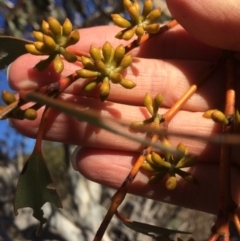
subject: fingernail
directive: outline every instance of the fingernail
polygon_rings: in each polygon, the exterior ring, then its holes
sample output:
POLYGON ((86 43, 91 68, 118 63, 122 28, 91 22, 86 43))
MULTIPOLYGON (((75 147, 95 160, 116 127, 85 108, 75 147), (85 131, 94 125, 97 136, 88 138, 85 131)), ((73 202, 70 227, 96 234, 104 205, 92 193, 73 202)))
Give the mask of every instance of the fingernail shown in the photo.
POLYGON ((72 166, 74 170, 78 171, 77 164, 77 160, 76 160, 78 152, 80 151, 81 147, 77 147, 77 149, 76 147, 72 154, 70 159, 72 166))
POLYGON ((19 89, 24 90, 32 90, 37 88, 38 87, 38 83, 35 82, 27 79, 25 80, 20 81, 16 84, 19 89))

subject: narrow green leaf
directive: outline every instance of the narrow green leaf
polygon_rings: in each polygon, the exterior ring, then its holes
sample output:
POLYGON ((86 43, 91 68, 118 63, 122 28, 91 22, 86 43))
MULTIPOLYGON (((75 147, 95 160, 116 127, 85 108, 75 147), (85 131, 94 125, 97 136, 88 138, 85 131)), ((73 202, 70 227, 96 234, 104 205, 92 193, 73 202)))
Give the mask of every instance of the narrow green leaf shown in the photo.
POLYGON ((155 238, 160 237, 167 237, 172 234, 190 234, 192 233, 175 230, 163 228, 156 226, 144 223, 128 220, 122 221, 124 220, 121 220, 125 226, 135 231, 155 238))
POLYGON ((43 224, 47 221, 43 216, 43 212, 42 207, 46 202, 54 203, 58 208, 62 208, 61 202, 55 189, 49 187, 50 184, 52 184, 52 180, 42 154, 34 150, 32 154, 29 158, 25 164, 19 179, 16 192, 14 206, 14 212, 16 216, 18 214, 17 210, 21 208, 28 207, 33 208, 33 216, 40 221, 40 223, 37 232, 38 237, 42 233, 43 229, 42 228, 43 224))
POLYGON ((2 69, 9 65, 11 63, 17 58, 22 55, 27 53, 25 46, 26 44, 30 44, 33 42, 26 40, 9 36, 0 36, 0 69, 2 69))

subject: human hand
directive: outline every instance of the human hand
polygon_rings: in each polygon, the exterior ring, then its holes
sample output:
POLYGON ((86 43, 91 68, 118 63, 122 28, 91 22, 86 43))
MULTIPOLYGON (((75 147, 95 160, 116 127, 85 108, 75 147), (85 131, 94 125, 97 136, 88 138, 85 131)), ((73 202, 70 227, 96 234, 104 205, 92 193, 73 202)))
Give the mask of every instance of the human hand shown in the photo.
MULTIPOLYGON (((179 26, 151 40, 131 52, 136 59, 133 64, 134 68, 128 69, 126 77, 131 79, 138 84, 131 92, 118 86, 112 85, 108 101, 101 103, 97 98, 97 93, 92 93, 86 98, 82 97, 81 89, 83 81, 79 80, 68 88, 62 98, 82 104, 99 111, 102 117, 111 116, 118 119, 131 121, 145 119, 147 114, 143 107, 143 99, 146 92, 154 96, 159 93, 163 94, 164 102, 158 113, 163 113, 175 103, 189 86, 195 83, 206 68, 219 58, 222 52, 220 49, 203 44, 187 33, 183 27, 179 26)), ((92 180, 115 188, 119 187, 129 172, 134 162, 139 155, 141 150, 140 144, 119 137, 62 114, 52 111, 51 114, 52 118, 51 129, 47 128, 46 139, 84 146, 79 150, 75 151, 74 160, 78 169, 83 175, 92 180)), ((170 136, 170 141, 174 147, 181 141, 186 145, 191 153, 198 156, 198 165, 190 170, 198 180, 200 185, 194 186, 183 181, 179 183, 178 188, 172 192, 163 187, 164 183, 157 185, 147 185, 148 178, 142 173, 138 174, 129 191, 135 194, 172 203, 183 206, 210 212, 217 212, 219 160, 220 147, 198 141, 170 136)), ((234 50, 240 50, 240 31, 236 22, 240 12, 240 8, 235 1, 229 1, 222 6, 222 2, 196 1, 192 2, 180 0, 169 1, 168 2, 171 11, 178 21, 194 36, 204 42, 213 46, 234 50), (226 8, 233 16, 226 15, 224 25, 221 19, 226 8)), ((169 131, 182 131, 188 133, 192 133, 209 136, 220 130, 219 126, 215 124, 210 120, 202 118, 202 113, 211 108, 217 108, 221 109, 224 102, 224 70, 220 69, 214 74, 184 106, 174 119, 169 123, 169 131)), ((33 71, 32 67, 41 59, 46 58, 27 55, 19 57, 11 66, 8 74, 10 85, 15 89, 33 89, 58 80, 61 77, 49 69, 41 73, 33 71)), ((111 26, 86 29, 80 31, 81 39, 77 45, 82 50, 88 51, 90 45, 101 46, 107 40, 116 46, 120 43, 113 37, 120 29, 111 26)), ((12 120, 13 125, 21 132, 27 136, 36 137, 42 110, 39 110, 39 117, 34 121, 26 121, 12 120)), ((236 202, 240 204, 239 169, 240 163, 236 154, 233 158, 234 167, 233 172, 233 195, 236 202)), ((61 75, 65 76, 80 68, 73 64, 65 63, 65 69, 61 75)))

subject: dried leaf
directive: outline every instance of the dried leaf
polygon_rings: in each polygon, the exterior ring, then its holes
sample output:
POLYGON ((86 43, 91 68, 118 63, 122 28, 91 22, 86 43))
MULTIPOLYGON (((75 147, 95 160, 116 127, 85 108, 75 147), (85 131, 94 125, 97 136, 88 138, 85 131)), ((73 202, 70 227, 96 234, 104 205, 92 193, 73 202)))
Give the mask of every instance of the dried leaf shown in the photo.
POLYGON ((59 208, 63 208, 60 200, 55 189, 49 187, 50 184, 52 184, 52 180, 42 154, 34 150, 32 154, 28 160, 25 164, 19 179, 17 187, 14 205, 14 212, 16 216, 18 214, 17 210, 21 208, 28 207, 33 208, 33 216, 40 221, 40 223, 37 232, 38 237, 42 233, 43 229, 42 228, 43 224, 47 221, 43 216, 43 212, 42 207, 47 201, 54 204, 59 208))
POLYGON ((25 50, 25 45, 33 43, 33 42, 26 40, 9 36, 0 36, 0 69, 3 69, 11 63, 17 58, 22 55, 27 53, 26 48, 25 50))

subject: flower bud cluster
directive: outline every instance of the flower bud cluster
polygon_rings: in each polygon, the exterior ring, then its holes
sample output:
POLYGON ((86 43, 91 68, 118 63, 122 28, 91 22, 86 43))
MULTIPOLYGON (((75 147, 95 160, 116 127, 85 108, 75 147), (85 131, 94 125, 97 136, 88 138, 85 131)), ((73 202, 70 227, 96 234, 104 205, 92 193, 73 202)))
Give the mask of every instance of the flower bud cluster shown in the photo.
POLYGON ((153 4, 152 0, 145 0, 142 12, 140 10, 140 5, 137 1, 131 2, 131 0, 123 0, 123 4, 131 19, 129 21, 125 18, 118 14, 113 14, 111 15, 114 23, 118 26, 125 29, 119 32, 115 37, 119 39, 130 40, 134 35, 135 34, 139 37, 143 36, 146 32, 151 33, 157 33, 160 27, 158 23, 157 22, 161 14, 161 12, 160 8, 153 9, 153 4))
POLYGON ((102 101, 106 100, 110 92, 110 82, 121 85, 125 88, 130 89, 134 88, 136 85, 133 81, 125 78, 120 74, 120 72, 130 66, 132 62, 132 54, 125 54, 125 48, 123 45, 119 45, 115 50, 109 42, 107 42, 100 48, 94 47, 93 44, 90 48, 90 52, 91 58, 89 58, 84 56, 80 57, 84 68, 76 71, 79 77, 83 78, 87 78, 92 79, 83 86, 83 91, 91 91, 96 88, 99 83, 101 84, 100 89, 100 97, 102 101))
POLYGON ((47 22, 43 20, 42 25, 42 32, 38 31, 33 31, 33 34, 36 40, 34 43, 25 45, 26 49, 30 54, 36 55, 50 55, 47 59, 39 62, 34 68, 40 71, 46 69, 53 60, 54 69, 57 73, 61 73, 64 67, 62 59, 59 55, 63 56, 66 61, 70 62, 74 62, 77 60, 77 56, 70 52, 65 49, 69 46, 76 44, 79 40, 80 36, 78 30, 72 31, 73 27, 69 19, 66 19, 62 26, 54 17, 50 17, 47 22))
MULTIPOLYGON (((152 184, 158 183, 160 181, 167 175, 166 186, 167 189, 172 190, 177 187, 177 179, 176 175, 178 175, 188 182, 196 184, 197 180, 193 176, 193 175, 180 169, 182 168, 190 167, 196 164, 196 158, 188 153, 187 147, 183 143, 179 143, 176 149, 180 153, 174 157, 170 152, 166 152, 161 155, 155 152, 151 152, 147 157, 145 161, 142 165, 143 169, 152 173, 149 180, 149 183, 152 184)), ((165 137, 161 143, 167 147, 171 147, 171 143, 165 137)))
POLYGON ((211 119, 215 122, 223 125, 228 125, 229 123, 229 121, 227 117, 226 117, 224 113, 216 109, 211 109, 213 110, 209 110, 205 112, 204 111, 203 117, 210 119, 211 119))
POLYGON ((158 110, 161 105, 163 101, 163 97, 161 94, 157 94, 153 100, 149 93, 147 93, 144 98, 144 104, 151 116, 151 117, 143 121, 136 121, 132 123, 131 123, 130 127, 137 130, 137 129, 141 128, 141 126, 152 123, 153 122, 160 122, 162 117, 158 114, 158 110))
MULTIPOLYGON (((37 112, 35 109, 31 108, 30 108, 23 110, 19 107, 16 107, 4 117, 7 118, 24 119, 33 120, 37 118, 37 112)), ((9 105, 16 101, 16 98, 14 94, 10 92, 3 90, 2 92, 2 96, 1 96, 3 101, 8 105, 9 105)), ((1 106, 0 109, 1 109, 5 108, 1 106)))

